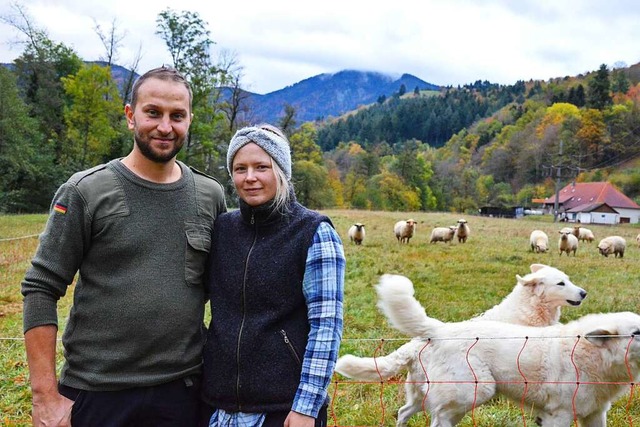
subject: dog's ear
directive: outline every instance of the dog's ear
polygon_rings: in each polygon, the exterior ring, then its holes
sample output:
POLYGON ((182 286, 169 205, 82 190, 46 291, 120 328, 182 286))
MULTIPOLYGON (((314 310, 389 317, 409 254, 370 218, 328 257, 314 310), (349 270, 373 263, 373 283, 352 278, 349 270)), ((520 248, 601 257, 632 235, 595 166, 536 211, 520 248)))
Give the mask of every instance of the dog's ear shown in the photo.
POLYGON ((538 282, 538 280, 530 274, 526 275, 527 276, 522 277, 516 274, 517 283, 523 286, 535 286, 538 282))
POLYGON ((611 337, 618 334, 605 329, 596 329, 586 334, 585 337, 588 341, 595 345, 600 346, 605 346, 609 342, 611 337))
POLYGON ((541 269, 545 267, 547 267, 547 265, 541 264, 531 264, 530 267, 531 273, 534 273, 541 269))

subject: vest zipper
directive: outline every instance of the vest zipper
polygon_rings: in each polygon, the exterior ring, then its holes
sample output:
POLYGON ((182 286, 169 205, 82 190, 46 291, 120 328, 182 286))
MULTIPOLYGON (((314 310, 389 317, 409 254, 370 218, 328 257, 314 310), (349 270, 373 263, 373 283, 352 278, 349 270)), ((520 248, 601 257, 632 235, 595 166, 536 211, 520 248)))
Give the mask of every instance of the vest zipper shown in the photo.
POLYGON ((291 353, 298 363, 300 365, 302 364, 300 359, 296 351, 288 337, 285 330, 283 329, 279 331, 281 332, 280 333, 283 337, 284 342, 290 351, 291 353))
MULTIPOLYGON (((242 412, 242 406, 240 396, 240 350, 244 324, 246 319, 246 288, 248 269, 249 262, 251 255, 253 249, 257 240, 257 227, 254 227, 254 238, 246 257, 241 294, 242 318, 238 335, 236 355, 237 370, 238 374, 236 384, 236 395, 239 412, 242 412)), ((254 225, 254 216, 252 212, 251 220, 251 224, 254 225)))

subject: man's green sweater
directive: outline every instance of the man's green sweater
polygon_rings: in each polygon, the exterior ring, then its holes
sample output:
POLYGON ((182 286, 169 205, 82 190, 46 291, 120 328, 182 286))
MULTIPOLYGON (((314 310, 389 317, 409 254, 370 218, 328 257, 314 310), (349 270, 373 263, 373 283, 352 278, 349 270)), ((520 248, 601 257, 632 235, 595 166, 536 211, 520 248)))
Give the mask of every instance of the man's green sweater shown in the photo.
POLYGON ((130 171, 117 159, 108 163, 74 175, 58 189, 52 203, 50 216, 36 253, 22 283, 24 299, 24 331, 40 325, 58 324, 57 303, 79 272, 73 295, 73 304, 62 339, 65 350, 65 361, 60 377, 61 384, 80 389, 106 391, 159 384, 199 372, 204 334, 203 321, 205 299, 202 281, 215 215, 226 210, 222 186, 216 181, 192 170, 180 163, 183 178, 171 184, 157 184, 141 179, 130 171))

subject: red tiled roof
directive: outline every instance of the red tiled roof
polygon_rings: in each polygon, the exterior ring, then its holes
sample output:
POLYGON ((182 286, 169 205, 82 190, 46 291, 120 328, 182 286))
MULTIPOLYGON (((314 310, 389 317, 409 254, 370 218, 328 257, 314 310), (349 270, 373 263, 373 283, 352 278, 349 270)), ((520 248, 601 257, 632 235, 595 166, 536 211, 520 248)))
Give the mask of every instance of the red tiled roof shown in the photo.
POLYGON ((588 203, 586 204, 582 204, 566 210, 566 212, 571 213, 592 212, 599 208, 604 206, 608 209, 612 211, 617 213, 617 211, 606 203, 588 203))
MULTIPOLYGON (((605 203, 614 208, 640 209, 640 206, 613 186, 610 182, 590 182, 588 183, 571 183, 559 191, 559 203, 562 204, 564 209, 568 210, 580 205, 601 203, 605 203)), ((544 204, 553 204, 555 201, 555 194, 544 199, 544 204)))

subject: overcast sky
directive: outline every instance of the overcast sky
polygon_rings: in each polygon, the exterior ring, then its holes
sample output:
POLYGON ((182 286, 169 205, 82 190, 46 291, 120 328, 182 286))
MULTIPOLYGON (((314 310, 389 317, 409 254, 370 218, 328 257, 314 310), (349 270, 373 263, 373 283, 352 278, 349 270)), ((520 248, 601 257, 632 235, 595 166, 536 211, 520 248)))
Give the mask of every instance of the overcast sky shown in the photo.
MULTIPOLYGON (((604 63, 611 68, 622 63, 632 65, 640 62, 640 0, 443 0, 387 1, 326 0, 313 2, 301 0, 248 0, 242 1, 162 0, 22 0, 36 27, 45 29, 51 39, 73 47, 84 60, 96 60, 104 55, 104 49, 94 30, 95 22, 107 31, 115 19, 117 28, 126 34, 117 63, 124 66, 130 65, 140 47, 142 54, 139 73, 172 61, 162 38, 155 35, 157 15, 168 7, 177 12, 196 11, 207 24, 215 44, 213 58, 225 51, 234 56, 242 67, 244 88, 263 95, 316 75, 350 69, 381 72, 397 76, 407 72, 436 85, 455 85, 487 80, 493 83, 512 84, 519 80, 546 79, 595 71, 604 63)), ((10 62, 22 53, 23 47, 11 44, 22 36, 10 26, 0 24, 0 62, 10 62)), ((13 0, 0 0, 0 16, 12 15, 13 0)))

